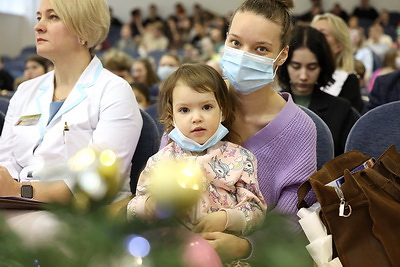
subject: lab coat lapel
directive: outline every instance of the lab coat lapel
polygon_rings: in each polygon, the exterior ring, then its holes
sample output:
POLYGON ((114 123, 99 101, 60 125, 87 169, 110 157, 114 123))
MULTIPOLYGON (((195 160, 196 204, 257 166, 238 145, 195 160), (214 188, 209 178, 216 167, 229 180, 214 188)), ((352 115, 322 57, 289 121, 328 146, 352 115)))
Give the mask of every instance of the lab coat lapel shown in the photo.
POLYGON ((76 106, 80 103, 87 98, 88 94, 87 90, 94 85, 99 77, 103 67, 100 61, 97 57, 94 57, 89 65, 82 74, 77 83, 60 109, 53 118, 52 121, 54 121, 61 116, 76 106))
POLYGON ((49 103, 51 103, 53 95, 53 89, 54 73, 53 71, 51 75, 50 75, 40 84, 39 89, 39 93, 36 99, 36 107, 38 111, 38 114, 42 114, 39 120, 39 128, 41 139, 43 138, 45 129, 46 126, 49 118, 49 103))

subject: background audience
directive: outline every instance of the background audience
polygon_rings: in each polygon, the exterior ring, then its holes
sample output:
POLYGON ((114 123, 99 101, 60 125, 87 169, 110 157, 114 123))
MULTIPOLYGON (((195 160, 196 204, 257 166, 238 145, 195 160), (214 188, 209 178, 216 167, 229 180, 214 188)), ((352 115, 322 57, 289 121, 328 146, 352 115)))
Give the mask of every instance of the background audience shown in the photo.
POLYGON ((336 60, 336 69, 333 76, 335 82, 321 89, 334 96, 339 96, 348 99, 354 108, 360 112, 362 111, 363 105, 361 94, 361 90, 359 84, 359 80, 355 73, 354 62, 354 56, 347 24, 339 17, 329 13, 315 16, 311 24, 311 26, 322 32, 325 36, 331 48, 333 55, 336 60))
POLYGON ((119 51, 115 49, 110 49, 103 55, 102 60, 104 67, 113 73, 123 78, 129 83, 130 83, 134 82, 134 78, 132 74, 132 69, 133 59, 127 54, 121 51, 119 51))
POLYGON ((396 59, 398 56, 398 51, 395 49, 389 49, 385 54, 382 63, 381 67, 375 70, 369 82, 367 90, 369 92, 371 91, 374 85, 374 83, 377 77, 383 75, 390 73, 396 70, 397 69, 396 64, 396 59))
POLYGON ((347 100, 339 97, 335 97, 324 92, 320 88, 325 86, 333 81, 332 75, 335 69, 335 63, 328 44, 324 35, 317 30, 309 26, 302 26, 300 25, 295 28, 293 40, 290 46, 287 60, 282 66, 279 71, 279 80, 283 90, 291 93, 295 103, 307 107, 321 117, 328 126, 331 131, 334 142, 335 152, 336 157, 344 152, 346 140, 351 128, 359 116, 353 109, 351 105, 347 100))
POLYGON ((15 81, 14 83, 14 87, 16 90, 18 86, 23 82, 37 77, 42 75, 46 73, 53 68, 53 66, 52 62, 45 58, 38 55, 30 55, 25 61, 25 67, 24 72, 22 77, 18 77, 15 81))
POLYGON ((4 57, 2 56, 0 56, 0 90, 13 91, 14 89, 14 78, 8 70, 4 68, 4 57))
MULTIPOLYGON (((125 72, 117 74, 123 77, 130 83, 134 81, 142 83, 150 90, 150 103, 155 103, 157 98, 159 81, 163 79, 170 67, 160 65, 163 55, 169 55, 168 59, 173 61, 172 56, 181 63, 188 62, 202 62, 212 66, 223 75, 219 62, 223 51, 223 43, 227 32, 231 13, 218 14, 197 3, 190 9, 182 3, 176 2, 173 7, 173 12, 164 18, 159 12, 157 4, 149 4, 144 17, 141 8, 133 8, 130 12, 130 19, 125 23, 112 13, 112 22, 108 38, 97 47, 101 49, 96 52, 110 70, 109 64, 117 59, 110 60, 110 55, 115 48, 127 54, 130 58, 131 63, 125 64, 124 70, 113 69, 112 72, 125 72), (147 63, 139 63, 142 59, 150 61, 151 69, 147 63), (152 73, 153 79, 147 76, 147 72, 152 73)), ((347 98, 359 112, 364 113, 363 102, 368 102, 369 92, 372 88, 377 74, 381 71, 385 52, 391 48, 399 50, 398 40, 400 40, 400 16, 384 8, 377 9, 367 0, 360 0, 354 10, 345 10, 339 2, 333 3, 329 13, 323 13, 322 0, 310 0, 311 6, 308 11, 295 17, 294 22, 298 24, 309 24, 324 31, 332 50, 336 63, 336 70, 334 76, 335 83, 322 89, 329 93, 329 88, 339 87, 337 92, 331 94, 347 98), (363 70, 364 76, 362 81, 355 68, 354 60, 359 60, 357 70, 363 70), (323 29, 315 24, 326 24, 323 29), (347 31, 349 32, 351 43, 348 42, 347 31), (372 75, 376 70, 375 77, 371 79, 372 75)), ((400 55, 397 59, 400 68, 400 55)), ((10 77, 16 80, 20 77, 10 77)), ((153 112, 149 106, 149 113, 153 112)), ((278 91, 280 86, 275 86, 278 91)), ((3 70, 7 70, 7 64, 3 70)))

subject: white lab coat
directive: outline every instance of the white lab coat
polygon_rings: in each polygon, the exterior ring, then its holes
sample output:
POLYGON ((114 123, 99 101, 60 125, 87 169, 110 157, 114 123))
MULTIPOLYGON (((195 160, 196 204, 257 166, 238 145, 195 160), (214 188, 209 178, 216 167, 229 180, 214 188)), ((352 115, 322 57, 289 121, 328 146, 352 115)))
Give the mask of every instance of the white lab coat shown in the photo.
MULTIPOLYGON (((43 170, 38 164, 38 159, 44 159, 50 169, 55 164, 66 168, 68 159, 81 149, 90 146, 99 151, 110 149, 116 153, 120 165, 119 169, 123 178, 123 192, 129 193, 129 176, 132 157, 136 148, 143 122, 140 113, 134 94, 129 84, 123 79, 104 69, 99 59, 94 57, 79 79, 62 106, 49 123, 49 113, 54 91, 54 71, 23 83, 19 87, 10 101, 3 130, 0 139, 0 165, 5 166, 13 177, 22 180, 39 180, 44 179, 43 170), (40 114, 39 120, 31 125, 16 125, 19 119, 23 116, 40 114), (64 131, 64 124, 68 125, 68 131, 64 131)), ((68 172, 59 172, 53 178, 58 180, 63 178, 72 191, 75 183, 68 172)))

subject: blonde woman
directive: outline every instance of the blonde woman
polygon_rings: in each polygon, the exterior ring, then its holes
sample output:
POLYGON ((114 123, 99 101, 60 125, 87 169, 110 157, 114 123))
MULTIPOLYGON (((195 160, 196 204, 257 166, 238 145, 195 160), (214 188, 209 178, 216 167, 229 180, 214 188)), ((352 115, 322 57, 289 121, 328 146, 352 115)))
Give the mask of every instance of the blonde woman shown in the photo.
POLYGON ((69 203, 73 197, 75 181, 66 173, 60 173, 54 177, 44 177, 37 164, 39 159, 65 165, 70 157, 83 148, 90 147, 100 150, 109 149, 113 150, 120 161, 120 169, 122 181, 121 197, 131 195, 129 184, 130 163, 138 141, 142 126, 142 120, 139 109, 130 85, 123 79, 113 74, 104 68, 100 61, 93 53, 94 48, 106 38, 110 27, 110 19, 109 8, 105 0, 41 0, 37 13, 37 22, 35 26, 37 54, 50 60, 54 65, 54 70, 34 79, 22 83, 11 99, 0 140, 0 196, 12 196, 32 198, 40 201, 69 203))
POLYGON ((360 111, 363 109, 363 103, 361 97, 361 91, 358 78, 355 73, 353 50, 350 38, 349 28, 342 18, 329 13, 315 16, 311 23, 311 26, 322 32, 325 36, 331 49, 336 62, 336 70, 334 73, 333 77, 335 81, 334 83, 323 88, 322 90, 334 96, 339 96, 348 99, 351 103, 353 107, 360 111))

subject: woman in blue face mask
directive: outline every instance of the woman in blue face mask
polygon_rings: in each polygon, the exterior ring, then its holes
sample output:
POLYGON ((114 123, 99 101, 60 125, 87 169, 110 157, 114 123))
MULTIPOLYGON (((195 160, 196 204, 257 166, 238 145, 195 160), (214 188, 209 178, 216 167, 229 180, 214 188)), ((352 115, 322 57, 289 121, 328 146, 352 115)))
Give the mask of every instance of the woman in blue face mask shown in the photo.
MULTIPOLYGON (((132 218, 139 217, 147 219, 156 219, 160 211, 159 204, 166 205, 153 200, 158 198, 151 189, 155 182, 151 172, 161 167, 164 162, 172 159, 193 161, 200 166, 205 187, 197 203, 179 216, 179 221, 195 232, 228 232, 240 235, 246 235, 260 227, 264 219, 266 208, 266 204, 260 192, 257 179, 257 161, 254 155, 246 149, 230 141, 240 142, 234 132, 229 132, 226 127, 230 127, 234 119, 234 102, 223 79, 215 69, 205 64, 184 64, 173 73, 160 85, 159 104, 161 114, 160 118, 164 125, 171 142, 156 154, 150 158, 145 169, 140 175, 135 196, 128 205, 128 217, 132 218)), ((172 178, 164 174, 166 179, 172 178)))
MULTIPOLYGON (((224 51, 220 64, 229 85, 230 90, 236 93, 238 104, 235 110, 235 120, 229 130, 233 130, 239 134, 242 146, 248 149, 256 156, 258 164, 258 176, 260 189, 268 205, 268 212, 272 211, 289 215, 297 225, 296 211, 297 191, 298 186, 316 171, 316 128, 313 122, 293 101, 290 93, 277 93, 273 87, 276 71, 286 60, 288 53, 288 46, 291 39, 291 19, 290 10, 293 6, 293 1, 287 0, 245 0, 234 12, 231 20, 224 51)), ((216 232, 208 232, 201 234, 216 250, 223 260, 247 257, 251 254, 251 246, 247 240, 226 233, 216 232)), ((254 244, 253 254, 255 259, 257 253, 262 251, 261 246, 254 244)), ((308 203, 313 203, 316 199, 309 195, 308 203)))

